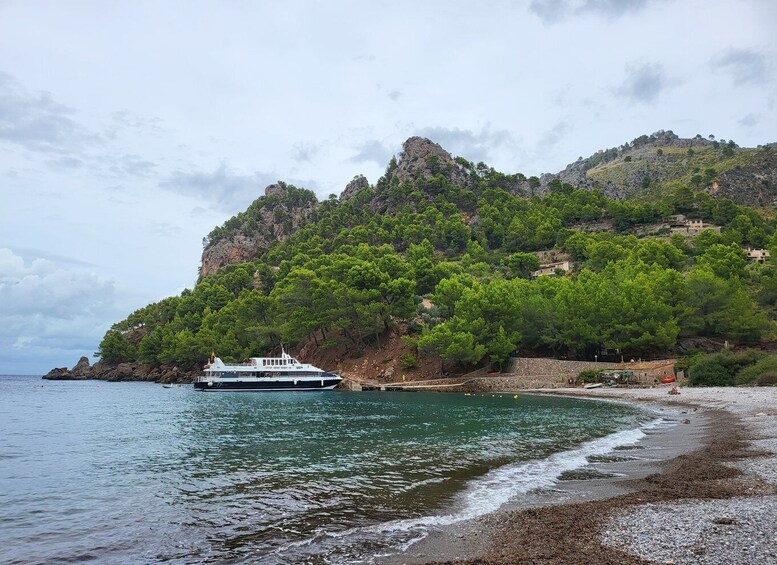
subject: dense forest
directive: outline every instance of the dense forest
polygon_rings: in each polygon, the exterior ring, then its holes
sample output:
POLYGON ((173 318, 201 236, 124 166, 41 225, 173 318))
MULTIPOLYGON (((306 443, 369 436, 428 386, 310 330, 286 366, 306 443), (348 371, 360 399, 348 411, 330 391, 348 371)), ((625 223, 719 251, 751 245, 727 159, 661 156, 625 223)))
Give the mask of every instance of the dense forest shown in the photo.
MULTIPOLYGON (((468 366, 489 361, 500 364, 515 351, 583 359, 614 350, 633 357, 672 353, 683 338, 716 337, 737 344, 755 344, 775 338, 777 272, 770 263, 749 262, 743 247, 774 248, 777 222, 769 210, 738 205, 728 198, 713 197, 697 182, 669 189, 648 199, 615 200, 594 189, 578 189, 555 178, 541 194, 525 196, 514 187, 537 180, 497 172, 484 164, 426 156, 422 175, 399 175, 395 158, 375 186, 367 186, 346 199, 333 196, 319 204, 313 192, 283 184, 279 193, 263 197, 207 236, 206 245, 265 228, 257 222, 277 210, 275 222, 288 222, 287 211, 301 205, 316 205, 293 235, 273 244, 249 262, 229 265, 198 281, 194 288, 140 309, 112 327, 101 342, 99 353, 105 362, 139 361, 151 365, 201 366, 213 350, 224 359, 236 361, 265 353, 280 344, 294 346, 313 341, 320 349, 346 345, 355 354, 380 342, 389 330, 401 332, 412 349, 402 363, 411 368, 419 356, 439 355, 448 362, 468 366), (665 219, 677 213, 722 227, 693 237, 670 233, 665 219), (568 259, 573 269, 532 278, 541 262, 568 259)), ((726 158, 740 150, 730 144, 715 148, 726 158)))

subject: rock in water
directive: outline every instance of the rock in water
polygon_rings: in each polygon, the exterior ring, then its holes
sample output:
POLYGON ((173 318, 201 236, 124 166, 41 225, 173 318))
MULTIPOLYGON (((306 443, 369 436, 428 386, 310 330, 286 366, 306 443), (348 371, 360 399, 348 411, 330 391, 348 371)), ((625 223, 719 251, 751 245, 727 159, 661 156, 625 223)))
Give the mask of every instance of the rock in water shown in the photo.
POLYGON ((77 363, 71 370, 72 378, 77 379, 86 379, 91 378, 92 374, 92 368, 90 365, 89 360, 86 356, 82 356, 77 363))

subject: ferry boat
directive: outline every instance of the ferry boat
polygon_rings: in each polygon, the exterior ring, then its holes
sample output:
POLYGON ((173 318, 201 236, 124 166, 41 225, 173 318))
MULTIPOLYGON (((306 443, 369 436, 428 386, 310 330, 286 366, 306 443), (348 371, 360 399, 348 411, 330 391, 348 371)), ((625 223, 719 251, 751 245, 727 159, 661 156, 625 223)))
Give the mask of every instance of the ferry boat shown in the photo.
POLYGON ((339 375, 322 370, 310 364, 300 362, 283 351, 281 357, 253 358, 242 364, 226 364, 220 359, 211 354, 210 363, 204 366, 204 375, 198 377, 194 383, 194 389, 202 391, 293 391, 331 390, 343 380, 339 375))

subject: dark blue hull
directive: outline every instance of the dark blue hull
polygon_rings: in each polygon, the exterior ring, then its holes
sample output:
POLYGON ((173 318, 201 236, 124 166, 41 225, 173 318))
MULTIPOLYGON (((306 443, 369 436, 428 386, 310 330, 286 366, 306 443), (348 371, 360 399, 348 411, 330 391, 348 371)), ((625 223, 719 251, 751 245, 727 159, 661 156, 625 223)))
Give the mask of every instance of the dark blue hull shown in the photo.
POLYGON ((301 391, 330 390, 342 381, 340 378, 323 378, 325 379, 289 381, 272 381, 268 380, 252 381, 239 381, 223 380, 210 383, 206 381, 195 382, 193 387, 197 390, 213 392, 227 392, 231 391, 252 392, 275 391, 301 391))

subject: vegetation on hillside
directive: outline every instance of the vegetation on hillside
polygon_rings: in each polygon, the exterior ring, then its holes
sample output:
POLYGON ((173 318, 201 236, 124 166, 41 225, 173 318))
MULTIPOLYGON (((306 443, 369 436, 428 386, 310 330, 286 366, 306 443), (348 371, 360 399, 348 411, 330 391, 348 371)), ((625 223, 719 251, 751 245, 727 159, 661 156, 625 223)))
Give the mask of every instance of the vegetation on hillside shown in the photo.
MULTIPOLYGON (((769 264, 748 264, 741 246, 769 246, 774 242, 775 222, 758 211, 683 185, 650 202, 613 201, 597 191, 577 190, 556 180, 544 197, 521 198, 508 191, 518 176, 502 174, 484 165, 456 159, 468 174, 468 187, 450 183, 445 168, 430 162, 431 176, 400 183, 392 174, 394 161, 381 181, 342 202, 333 197, 319 204, 301 229, 249 262, 231 266, 201 280, 193 289, 145 307, 113 326, 99 346, 103 360, 191 366, 203 363, 212 351, 230 361, 258 355, 282 343, 291 346, 313 340, 324 348, 346 343, 355 354, 379 340, 393 327, 407 333, 421 352, 436 352, 448 361, 466 364, 503 361, 516 349, 590 359, 605 347, 636 356, 671 351, 684 336, 719 336, 736 343, 753 344, 772 336, 777 290, 777 271, 769 264), (663 218, 676 212, 722 226, 722 233, 706 232, 691 240, 659 229, 663 218), (530 279, 538 264, 537 251, 571 258, 574 272, 530 279), (613 225, 612 231, 584 231, 601 225, 613 225), (431 298, 431 310, 420 303, 423 296, 431 298)), ((274 196, 265 196, 209 235, 210 242, 256 228, 257 210, 272 210, 274 196)), ((312 192, 284 186, 289 198, 313 203, 312 192)))

